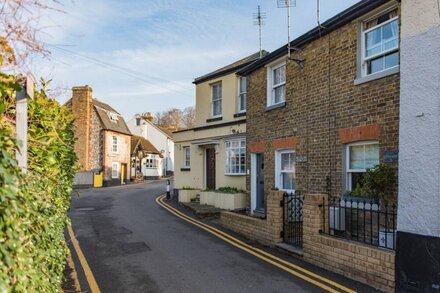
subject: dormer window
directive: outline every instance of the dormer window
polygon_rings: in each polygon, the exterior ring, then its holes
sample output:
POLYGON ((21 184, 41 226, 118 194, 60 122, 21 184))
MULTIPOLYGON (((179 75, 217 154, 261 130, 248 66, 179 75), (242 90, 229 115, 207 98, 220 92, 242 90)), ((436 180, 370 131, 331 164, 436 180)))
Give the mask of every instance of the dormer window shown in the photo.
POLYGON ((112 112, 108 112, 109 119, 113 122, 116 123, 118 120, 118 116, 117 114, 112 112))

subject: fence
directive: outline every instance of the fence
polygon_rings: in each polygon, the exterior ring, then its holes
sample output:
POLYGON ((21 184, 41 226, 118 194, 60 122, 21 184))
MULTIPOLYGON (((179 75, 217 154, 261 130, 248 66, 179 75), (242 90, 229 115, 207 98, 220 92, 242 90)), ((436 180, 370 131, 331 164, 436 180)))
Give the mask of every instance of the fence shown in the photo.
POLYGON ((363 243, 388 249, 395 250, 396 236, 396 230, 397 208, 396 204, 386 204, 370 199, 365 199, 361 198, 355 199, 347 199, 332 197, 327 201, 324 199, 321 206, 323 209, 323 226, 321 233, 363 243))

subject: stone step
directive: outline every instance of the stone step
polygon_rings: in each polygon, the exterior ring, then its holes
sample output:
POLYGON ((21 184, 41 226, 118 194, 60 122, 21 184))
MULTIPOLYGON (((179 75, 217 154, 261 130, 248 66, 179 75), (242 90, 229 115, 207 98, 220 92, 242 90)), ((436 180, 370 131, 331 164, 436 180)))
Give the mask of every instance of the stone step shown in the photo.
POLYGON ((180 204, 189 209, 199 218, 218 218, 220 215, 221 209, 219 209, 213 206, 207 205, 202 205, 196 202, 191 202, 189 203, 182 203, 180 204))

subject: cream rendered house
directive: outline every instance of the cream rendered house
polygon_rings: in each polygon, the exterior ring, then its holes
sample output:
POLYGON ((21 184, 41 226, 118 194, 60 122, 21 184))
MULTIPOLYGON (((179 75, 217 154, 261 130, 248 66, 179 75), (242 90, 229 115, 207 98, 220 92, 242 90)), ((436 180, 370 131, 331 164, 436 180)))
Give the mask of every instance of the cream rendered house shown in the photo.
POLYGON ((200 194, 200 202, 215 205, 221 208, 236 209, 245 207, 245 192, 237 192, 221 193, 218 189, 233 188, 242 191, 246 190, 246 79, 238 76, 236 72, 259 59, 259 52, 208 74, 195 79, 196 91, 196 122, 194 128, 175 132, 173 134, 175 146, 175 175, 174 188, 179 195, 179 200, 185 202, 200 194))

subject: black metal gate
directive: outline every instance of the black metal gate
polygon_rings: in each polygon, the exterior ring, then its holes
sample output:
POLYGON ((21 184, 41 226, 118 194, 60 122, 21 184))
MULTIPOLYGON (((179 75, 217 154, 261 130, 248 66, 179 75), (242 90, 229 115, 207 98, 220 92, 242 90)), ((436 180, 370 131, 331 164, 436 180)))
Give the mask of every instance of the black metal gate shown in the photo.
POLYGON ((304 198, 298 191, 294 193, 285 193, 284 195, 282 204, 283 208, 283 231, 282 236, 285 243, 289 244, 298 248, 303 248, 303 206, 304 198))

